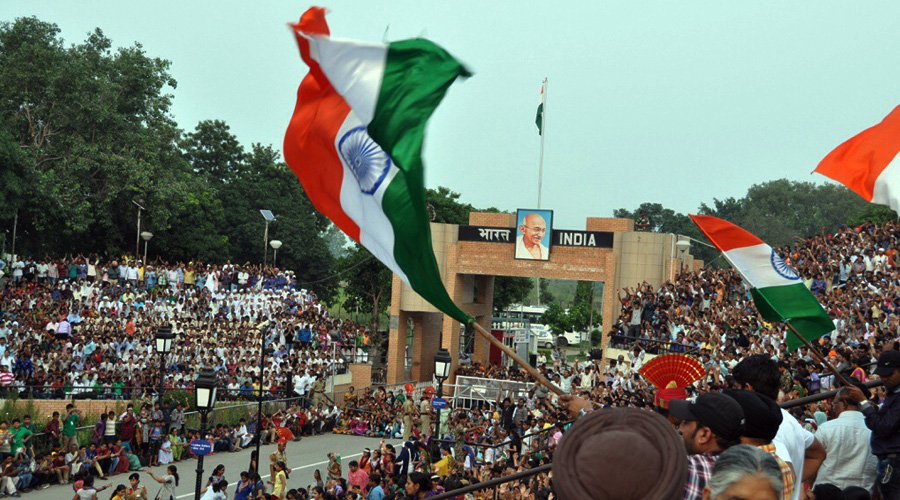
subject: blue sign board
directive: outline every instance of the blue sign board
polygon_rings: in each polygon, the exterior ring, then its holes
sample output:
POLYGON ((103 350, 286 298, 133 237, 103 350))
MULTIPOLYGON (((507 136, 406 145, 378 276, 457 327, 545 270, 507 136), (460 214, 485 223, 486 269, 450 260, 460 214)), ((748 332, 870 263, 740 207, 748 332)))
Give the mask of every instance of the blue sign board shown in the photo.
POLYGON ((446 400, 442 398, 434 398, 432 401, 432 407, 436 410, 443 410, 448 408, 448 404, 446 400))
POLYGON ((196 456, 205 456, 209 454, 213 451, 213 446, 207 441, 203 440, 199 440, 190 444, 190 449, 192 453, 196 456))

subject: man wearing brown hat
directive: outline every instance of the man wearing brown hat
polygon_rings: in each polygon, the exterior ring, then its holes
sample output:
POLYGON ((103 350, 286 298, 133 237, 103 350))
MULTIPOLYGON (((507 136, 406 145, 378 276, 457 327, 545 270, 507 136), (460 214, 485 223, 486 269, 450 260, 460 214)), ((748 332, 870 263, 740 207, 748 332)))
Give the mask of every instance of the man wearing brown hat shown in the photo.
POLYGON ((669 414, 680 421, 679 432, 683 438, 688 456, 688 480, 685 485, 684 500, 701 499, 707 482, 711 476, 718 454, 739 443, 743 425, 744 415, 741 406, 731 397, 717 393, 706 393, 701 395, 694 402, 677 400, 669 403, 669 414))
POLYGON ((745 423, 740 440, 742 444, 752 445, 773 456, 778 464, 782 474, 783 483, 782 498, 786 500, 791 499, 796 482, 796 477, 792 467, 777 455, 775 446, 772 442, 777 434, 783 418, 780 408, 776 402, 763 394, 742 390, 727 390, 722 393, 733 398, 742 408, 745 418, 745 423))
POLYGON ((883 382, 888 394, 880 409, 871 403, 860 388, 854 387, 849 388, 849 397, 859 404, 860 410, 865 417, 866 426, 872 431, 871 440, 871 449, 878 459, 877 475, 875 483, 883 498, 888 499, 900 498, 900 351, 893 350, 880 353, 875 372, 883 382))

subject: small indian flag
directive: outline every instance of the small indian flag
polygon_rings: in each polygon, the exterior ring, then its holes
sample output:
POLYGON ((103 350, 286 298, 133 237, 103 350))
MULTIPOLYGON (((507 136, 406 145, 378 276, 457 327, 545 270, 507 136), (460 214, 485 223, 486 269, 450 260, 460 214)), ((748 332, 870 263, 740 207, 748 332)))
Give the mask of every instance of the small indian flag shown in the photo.
POLYGON ((426 123, 453 81, 470 73, 443 49, 424 39, 407 40, 386 45, 334 40, 330 38, 323 8, 310 8, 293 28, 302 58, 311 69, 299 87, 296 107, 285 136, 284 151, 286 162, 298 178, 314 206, 352 239, 362 245, 435 307, 459 321, 468 323, 472 320, 452 302, 443 285, 433 250, 425 200, 424 171, 421 153, 426 123))
POLYGON ((545 96, 545 89, 547 82, 546 77, 541 86, 539 100, 539 104, 537 108, 536 119, 535 121, 539 132, 539 135, 543 135, 544 112, 545 96))
POLYGON ((815 171, 844 185, 870 203, 887 205, 896 211, 900 211, 900 106, 898 106, 880 123, 866 130, 846 141, 829 154, 820 162, 815 171))
MULTIPOLYGON (((690 215, 691 219, 711 243, 718 248, 729 262, 751 287, 751 293, 758 310, 765 320, 787 322, 807 340, 814 341, 835 329, 833 322, 796 272, 785 263, 772 248, 757 237, 740 227, 712 216, 690 215)), ((792 335, 787 335, 788 351, 797 348, 802 343, 792 335)))

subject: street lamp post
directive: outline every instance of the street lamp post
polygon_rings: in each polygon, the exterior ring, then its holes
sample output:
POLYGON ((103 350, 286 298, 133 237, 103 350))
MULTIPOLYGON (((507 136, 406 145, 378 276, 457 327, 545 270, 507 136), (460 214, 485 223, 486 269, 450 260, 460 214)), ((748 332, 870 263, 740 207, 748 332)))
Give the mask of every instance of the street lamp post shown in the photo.
POLYGON ((260 329, 261 345, 259 363, 259 378, 257 419, 256 430, 256 458, 255 468, 252 472, 258 472, 258 465, 260 454, 262 435, 262 411, 263 405, 264 383, 265 350, 265 346, 268 329, 260 329))
POLYGON ((263 264, 266 265, 267 261, 268 248, 267 247, 269 241, 268 236, 268 230, 270 222, 275 222, 276 218, 273 213, 269 210, 260 210, 260 214, 262 215, 265 220, 264 241, 264 260, 263 264))
POLYGON ((132 199, 132 202, 138 209, 137 217, 136 246, 134 255, 136 260, 139 254, 139 245, 141 237, 141 212, 146 209, 140 204, 136 201, 132 199))
POLYGON ((684 260, 686 252, 690 248, 691 244, 689 240, 685 239, 679 239, 675 244, 680 254, 680 272, 684 272, 684 260))
MULTIPOLYGON (((434 376, 438 382, 436 398, 441 399, 443 395, 443 382, 449 377, 452 364, 452 358, 449 352, 441 347, 436 354, 434 360, 434 376)), ((436 425, 435 432, 440 442, 441 438, 441 410, 439 405, 436 409, 436 425)))
POLYGON ((144 231, 140 233, 141 238, 144 240, 145 244, 144 249, 143 262, 146 267, 147 259, 147 254, 148 244, 149 240, 153 238, 154 234, 148 231, 144 231))
POLYGON ((278 240, 271 240, 270 242, 270 246, 272 247, 274 251, 273 258, 273 267, 277 266, 277 250, 283 245, 282 241, 278 240))
MULTIPOLYGON (((202 369, 195 383, 195 405, 201 417, 200 430, 201 439, 205 439, 208 413, 213 410, 216 401, 217 385, 217 381, 215 373, 212 369, 202 369)), ((203 472, 203 467, 204 455, 199 455, 197 459, 195 494, 195 499, 199 499, 200 495, 203 472)))
POLYGON ((163 326, 158 329, 155 339, 155 350, 160 359, 159 372, 159 383, 157 395, 157 400, 160 404, 160 409, 162 409, 162 398, 164 382, 164 378, 166 370, 166 355, 170 352, 175 335, 169 326, 163 326))

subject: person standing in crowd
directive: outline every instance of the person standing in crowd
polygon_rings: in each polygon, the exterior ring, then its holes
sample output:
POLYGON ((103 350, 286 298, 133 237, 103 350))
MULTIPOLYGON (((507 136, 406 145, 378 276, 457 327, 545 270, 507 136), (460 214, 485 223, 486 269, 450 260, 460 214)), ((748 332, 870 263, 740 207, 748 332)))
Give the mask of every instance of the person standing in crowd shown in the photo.
POLYGON ((900 350, 883 351, 878 358, 875 372, 881 379, 888 394, 880 408, 874 405, 858 387, 849 388, 849 398, 858 405, 864 417, 866 426, 871 430, 871 450, 878 460, 875 484, 883 499, 893 499, 900 498, 900 350))
POLYGON ((873 455, 871 445, 872 431, 866 426, 865 417, 860 411, 859 404, 850 397, 851 391, 847 388, 839 389, 832 402, 832 419, 819 426, 815 434, 816 438, 826 450, 827 456, 817 474, 815 484, 831 484, 843 489, 852 486, 860 486, 869 491, 873 491, 878 464, 878 459, 873 455))
POLYGON ((702 496, 719 454, 739 443, 744 417, 742 407, 733 399, 720 393, 707 393, 699 395, 695 401, 676 400, 670 402, 669 414, 680 421, 678 430, 684 441, 688 459, 688 478, 685 487, 684 500, 700 500, 702 496))
POLYGON ((414 404, 412 403, 411 398, 407 398, 402 404, 403 424, 403 429, 402 438, 404 442, 409 440, 412 431, 413 423, 413 416, 415 412, 414 404))
POLYGON ((63 424, 62 436, 63 438, 63 449, 69 449, 73 446, 77 449, 78 445, 77 436, 77 428, 80 421, 80 410, 76 409, 74 404, 70 403, 66 405, 66 417, 63 424))
MULTIPOLYGON (((805 429, 790 413, 781 408, 783 418, 774 441, 778 457, 791 465, 798 483, 809 481, 815 477, 819 467, 826 457, 825 449, 815 438, 813 434, 805 429)), ((735 381, 741 389, 758 392, 777 402, 781 377, 778 365, 769 355, 760 354, 746 357, 735 366, 732 372, 735 381)), ((800 488, 795 488, 792 500, 800 500, 800 488)))

